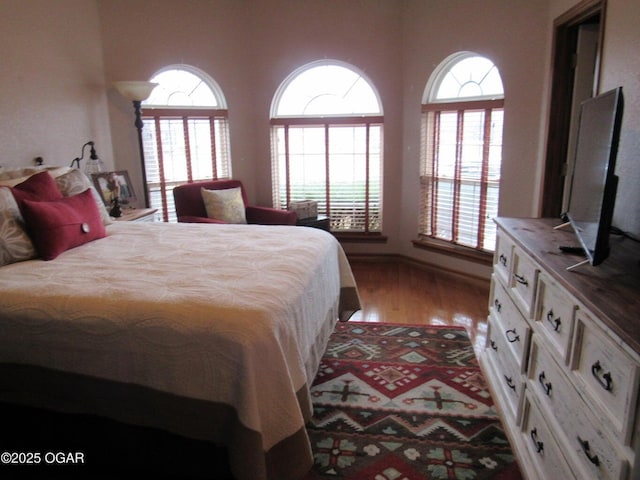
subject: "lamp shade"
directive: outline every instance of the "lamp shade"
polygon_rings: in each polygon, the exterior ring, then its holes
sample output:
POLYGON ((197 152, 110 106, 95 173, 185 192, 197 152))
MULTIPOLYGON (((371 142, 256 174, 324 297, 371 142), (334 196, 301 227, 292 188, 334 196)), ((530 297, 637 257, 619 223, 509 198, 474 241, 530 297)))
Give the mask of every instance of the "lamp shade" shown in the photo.
POLYGON ((119 81, 114 83, 114 86, 122 96, 132 101, 142 101, 147 99, 153 90, 158 84, 158 83, 143 81, 119 81))

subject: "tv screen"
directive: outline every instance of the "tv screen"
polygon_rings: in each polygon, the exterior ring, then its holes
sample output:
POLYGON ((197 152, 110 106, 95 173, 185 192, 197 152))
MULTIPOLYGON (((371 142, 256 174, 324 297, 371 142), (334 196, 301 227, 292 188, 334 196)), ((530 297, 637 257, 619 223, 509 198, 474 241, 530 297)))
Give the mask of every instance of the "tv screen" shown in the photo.
POLYGON ((580 112, 577 141, 567 216, 591 264, 598 265, 606 259, 609 253, 609 237, 617 187, 617 177, 614 172, 622 114, 622 88, 619 87, 582 102, 580 112))

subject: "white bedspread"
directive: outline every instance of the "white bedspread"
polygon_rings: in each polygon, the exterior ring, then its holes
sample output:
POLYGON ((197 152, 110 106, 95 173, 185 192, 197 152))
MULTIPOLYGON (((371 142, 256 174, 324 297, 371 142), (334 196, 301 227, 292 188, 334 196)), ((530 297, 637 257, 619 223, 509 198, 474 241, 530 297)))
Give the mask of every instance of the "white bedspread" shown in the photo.
POLYGON ((305 425, 295 394, 306 384, 310 386, 316 365, 304 367, 330 311, 336 314, 341 288, 356 288, 342 249, 333 236, 320 230, 302 227, 144 223, 117 222, 107 228, 108 237, 68 251, 53 261, 32 260, 0 268, 0 363, 29 364, 121 382, 137 384, 181 396, 233 405, 243 425, 262 434, 264 451, 305 425))

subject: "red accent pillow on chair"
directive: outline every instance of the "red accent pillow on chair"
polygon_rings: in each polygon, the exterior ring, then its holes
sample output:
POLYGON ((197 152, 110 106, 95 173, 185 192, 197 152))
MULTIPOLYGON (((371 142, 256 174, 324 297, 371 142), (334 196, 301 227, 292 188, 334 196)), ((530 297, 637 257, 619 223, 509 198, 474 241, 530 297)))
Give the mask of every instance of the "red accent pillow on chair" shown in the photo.
POLYGON ((26 225, 38 254, 45 260, 52 260, 67 250, 106 236, 106 231, 90 188, 83 192, 77 195, 50 201, 35 201, 24 199, 22 207, 26 225))

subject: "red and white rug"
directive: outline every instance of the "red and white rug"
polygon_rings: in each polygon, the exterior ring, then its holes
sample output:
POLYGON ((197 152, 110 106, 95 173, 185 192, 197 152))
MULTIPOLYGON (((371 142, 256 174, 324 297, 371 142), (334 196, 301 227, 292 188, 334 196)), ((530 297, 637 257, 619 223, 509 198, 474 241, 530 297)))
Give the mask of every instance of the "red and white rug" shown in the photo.
POLYGON ((361 480, 402 480, 449 479, 462 480, 490 479, 513 480, 522 478, 474 353, 473 347, 464 327, 420 326, 358 322, 338 323, 332 336, 311 390, 315 414, 307 426, 316 464, 304 480, 334 479, 361 480))

